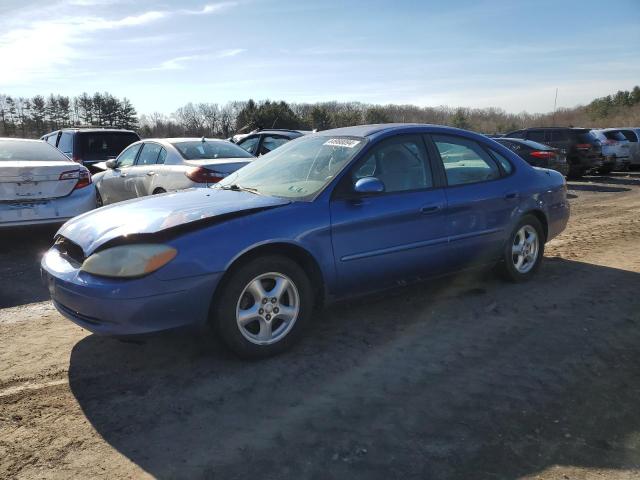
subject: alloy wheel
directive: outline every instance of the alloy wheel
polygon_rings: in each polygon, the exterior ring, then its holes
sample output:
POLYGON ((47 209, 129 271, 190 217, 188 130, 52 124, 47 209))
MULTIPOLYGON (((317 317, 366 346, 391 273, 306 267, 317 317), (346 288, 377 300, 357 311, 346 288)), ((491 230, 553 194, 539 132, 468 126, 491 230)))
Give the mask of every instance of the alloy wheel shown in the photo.
POLYGON ((268 345, 276 343, 286 336, 294 325, 298 317, 300 309, 300 297, 296 286, 292 280, 284 274, 276 272, 269 272, 256 277, 247 284, 241 294, 236 307, 236 322, 241 333, 250 342, 260 345, 268 345))
POLYGON ((514 267, 519 273, 524 274, 528 273, 534 266, 538 257, 539 251, 539 237, 535 228, 530 225, 523 225, 517 232, 514 237, 512 248, 512 259, 514 267))

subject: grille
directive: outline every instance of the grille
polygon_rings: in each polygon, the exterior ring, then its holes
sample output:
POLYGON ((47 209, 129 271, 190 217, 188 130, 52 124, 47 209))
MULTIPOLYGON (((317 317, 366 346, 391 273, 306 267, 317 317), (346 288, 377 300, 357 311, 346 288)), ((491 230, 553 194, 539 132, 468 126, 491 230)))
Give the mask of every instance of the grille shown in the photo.
POLYGON ((60 235, 56 240, 54 246, 59 252, 61 256, 74 265, 77 266, 81 265, 84 262, 85 258, 84 252, 80 246, 68 239, 60 235))

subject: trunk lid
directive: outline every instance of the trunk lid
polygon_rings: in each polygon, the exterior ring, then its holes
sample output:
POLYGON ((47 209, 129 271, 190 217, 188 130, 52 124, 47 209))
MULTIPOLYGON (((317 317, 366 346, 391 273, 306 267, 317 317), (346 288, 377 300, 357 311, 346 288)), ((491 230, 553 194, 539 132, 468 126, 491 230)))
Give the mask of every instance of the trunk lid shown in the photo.
POLYGON ((194 167, 201 167, 214 172, 221 173, 223 177, 232 173, 246 165, 254 159, 251 158, 229 158, 225 159, 211 159, 189 160, 185 160, 186 165, 194 167))
POLYGON ((79 165, 71 161, 28 161, 14 160, 0 162, 0 201, 25 201, 49 199, 53 199, 67 196, 72 192, 78 180, 76 179, 60 180, 60 175, 64 172, 79 170, 79 165))

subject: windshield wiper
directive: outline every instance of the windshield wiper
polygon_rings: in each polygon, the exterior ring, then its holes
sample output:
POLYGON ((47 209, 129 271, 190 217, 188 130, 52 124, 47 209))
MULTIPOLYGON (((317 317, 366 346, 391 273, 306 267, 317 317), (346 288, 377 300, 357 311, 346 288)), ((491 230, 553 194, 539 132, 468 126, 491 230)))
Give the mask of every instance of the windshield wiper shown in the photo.
POLYGON ((243 191, 259 195, 261 195, 261 194, 257 189, 249 187, 244 187, 234 183, 235 184, 220 186, 220 188, 224 190, 243 191))

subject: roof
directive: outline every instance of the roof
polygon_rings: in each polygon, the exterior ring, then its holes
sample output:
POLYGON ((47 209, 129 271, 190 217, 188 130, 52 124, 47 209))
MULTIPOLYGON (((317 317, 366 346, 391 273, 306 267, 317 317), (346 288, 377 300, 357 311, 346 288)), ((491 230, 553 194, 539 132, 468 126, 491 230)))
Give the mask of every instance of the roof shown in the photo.
POLYGON ((7 140, 13 141, 28 142, 38 142, 43 143, 43 141, 39 139, 29 139, 10 137, 0 137, 0 140, 6 141, 7 140))
POLYGON ((84 128, 86 127, 68 127, 66 128, 62 128, 58 131, 65 131, 88 132, 115 132, 132 133, 136 133, 132 130, 126 129, 110 128, 90 127, 84 128))
POLYGON ((375 135, 397 131, 423 131, 426 129, 447 130, 470 133, 468 131, 442 125, 411 123, 391 123, 387 124, 379 124, 361 125, 325 130, 317 133, 317 135, 328 136, 332 136, 336 135, 347 136, 370 137, 375 135))
MULTIPOLYGON (((142 140, 147 141, 152 141, 174 143, 194 141, 202 141, 204 137, 173 137, 171 138, 146 138, 142 140)), ((208 141, 229 142, 224 139, 210 138, 204 138, 204 140, 208 141)))

